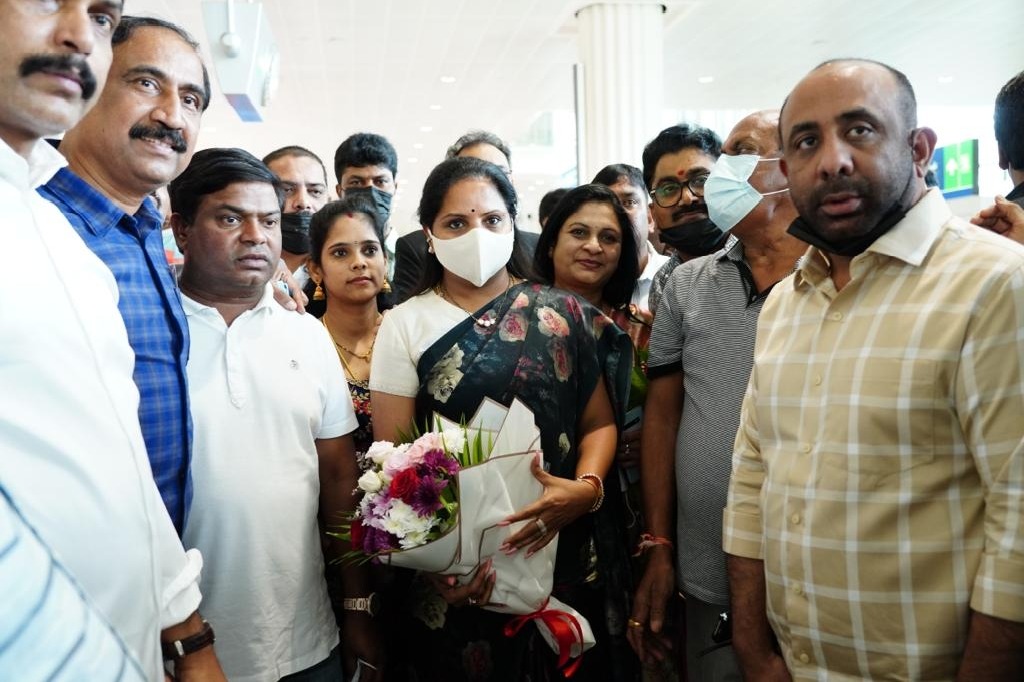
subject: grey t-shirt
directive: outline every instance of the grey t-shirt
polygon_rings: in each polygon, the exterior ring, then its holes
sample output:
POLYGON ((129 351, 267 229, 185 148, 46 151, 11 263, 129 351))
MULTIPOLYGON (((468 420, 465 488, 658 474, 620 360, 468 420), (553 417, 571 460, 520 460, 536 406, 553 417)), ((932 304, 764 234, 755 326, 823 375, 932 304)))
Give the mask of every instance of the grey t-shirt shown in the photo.
POLYGON ((722 548, 722 512, 726 502, 734 440, 738 427, 742 401, 751 373, 758 315, 768 292, 756 292, 738 240, 732 238, 722 251, 682 263, 671 274, 656 312, 650 343, 649 374, 652 378, 683 371, 685 396, 676 443, 675 471, 677 495, 677 577, 682 590, 706 602, 725 605, 729 600, 725 558, 722 548))

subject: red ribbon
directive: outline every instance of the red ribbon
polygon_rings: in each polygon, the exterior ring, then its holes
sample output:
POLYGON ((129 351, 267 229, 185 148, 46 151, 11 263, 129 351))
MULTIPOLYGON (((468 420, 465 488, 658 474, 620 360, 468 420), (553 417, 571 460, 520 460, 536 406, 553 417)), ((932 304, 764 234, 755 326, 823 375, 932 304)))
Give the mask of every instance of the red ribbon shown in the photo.
POLYGON ((566 678, 573 677, 581 662, 582 654, 570 663, 570 659, 573 645, 578 643, 582 648, 583 640, 583 632, 582 627, 576 617, 566 612, 547 608, 548 599, 539 609, 529 614, 518 616, 510 620, 504 627, 504 634, 508 637, 513 637, 527 624, 533 620, 538 620, 544 623, 553 635, 558 646, 558 668, 566 678))

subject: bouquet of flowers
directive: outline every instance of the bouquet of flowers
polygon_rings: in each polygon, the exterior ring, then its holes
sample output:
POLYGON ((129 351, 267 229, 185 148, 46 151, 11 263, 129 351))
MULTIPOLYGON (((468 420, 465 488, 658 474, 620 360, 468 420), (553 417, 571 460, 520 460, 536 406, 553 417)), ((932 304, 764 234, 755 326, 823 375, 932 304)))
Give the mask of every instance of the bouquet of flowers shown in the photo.
POLYGON ((380 557, 383 552, 412 549, 439 539, 452 530, 458 520, 457 475, 460 470, 483 461, 483 448, 479 432, 475 441, 469 438, 465 426, 423 434, 411 443, 397 445, 384 441, 374 442, 363 457, 364 472, 357 484, 363 495, 359 508, 349 527, 349 536, 354 551, 348 556, 380 557))
POLYGON ((456 576, 461 583, 468 583, 481 562, 490 556, 497 577, 487 609, 519 616, 507 629, 510 635, 532 620, 568 672, 572 669, 568 659, 577 657, 594 644, 593 633, 584 616, 550 596, 558 538, 527 558, 525 551, 509 556, 498 550, 505 540, 530 521, 504 525, 503 520, 539 497, 544 490, 531 471, 532 461, 543 454, 538 450, 540 436, 531 411, 517 399, 509 409, 488 398, 468 424, 458 424, 435 415, 436 431, 425 433, 409 444, 374 443, 363 457, 365 472, 358 481, 364 496, 348 530, 337 535, 352 541, 353 551, 347 555, 413 569, 456 576))

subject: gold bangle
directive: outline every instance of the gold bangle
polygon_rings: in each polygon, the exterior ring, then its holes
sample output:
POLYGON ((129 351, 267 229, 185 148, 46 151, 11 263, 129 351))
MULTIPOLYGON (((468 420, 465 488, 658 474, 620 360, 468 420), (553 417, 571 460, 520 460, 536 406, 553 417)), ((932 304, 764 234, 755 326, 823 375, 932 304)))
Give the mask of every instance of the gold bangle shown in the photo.
POLYGON ((600 476, 595 473, 585 473, 577 475, 576 480, 586 482, 594 488, 597 494, 595 501, 589 510, 591 513, 597 511, 602 506, 605 496, 603 480, 600 476))

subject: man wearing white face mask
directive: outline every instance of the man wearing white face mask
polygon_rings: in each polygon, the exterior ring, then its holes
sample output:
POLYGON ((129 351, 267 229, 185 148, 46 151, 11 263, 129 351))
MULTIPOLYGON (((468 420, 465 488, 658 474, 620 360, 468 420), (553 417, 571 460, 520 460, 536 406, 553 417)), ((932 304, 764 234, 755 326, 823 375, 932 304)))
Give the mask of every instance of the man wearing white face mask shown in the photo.
POLYGON ((725 556, 721 548, 721 511, 725 505, 733 445, 744 391, 750 374, 758 314, 773 285, 791 272, 807 246, 785 232, 797 215, 778 163, 777 112, 761 111, 743 118, 731 132, 703 190, 711 221, 733 236, 722 251, 681 264, 671 275, 656 315, 650 343, 648 395, 643 428, 641 475, 650 556, 636 595, 629 636, 638 654, 647 661, 663 655, 665 642, 661 634, 667 600, 676 587, 686 596, 686 657, 689 680, 741 680, 729 640, 728 621, 719 622, 730 609, 725 556))

